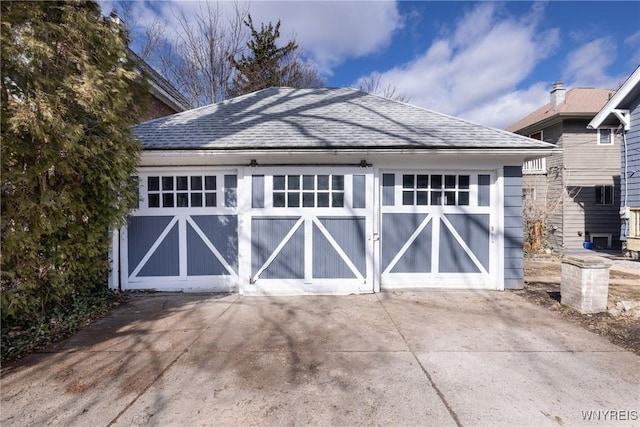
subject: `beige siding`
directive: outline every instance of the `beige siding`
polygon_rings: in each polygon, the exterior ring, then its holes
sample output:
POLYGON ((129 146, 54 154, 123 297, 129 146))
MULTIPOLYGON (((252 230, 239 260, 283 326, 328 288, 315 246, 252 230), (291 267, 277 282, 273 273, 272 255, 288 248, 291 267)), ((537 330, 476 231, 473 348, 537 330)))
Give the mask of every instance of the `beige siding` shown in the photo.
POLYGON ((563 145, 565 157, 564 164, 567 170, 588 170, 598 175, 611 175, 612 170, 620 171, 620 148, 619 139, 616 135, 613 145, 597 145, 597 131, 585 128, 590 120, 579 121, 575 120, 563 122, 563 145))
MULTIPOLYGON (((562 248, 564 230, 563 229, 563 208, 562 185, 564 153, 560 151, 547 158, 547 193, 546 208, 548 212, 547 227, 548 231, 547 244, 552 248, 558 250, 562 248)), ((562 123, 558 123, 543 130, 543 137, 545 141, 553 143, 560 148, 563 149, 563 130, 562 123)))
MULTIPOLYGON (((590 234, 611 234, 614 245, 619 242, 620 225, 618 211, 620 192, 620 138, 615 136, 613 145, 597 145, 597 131, 585 128, 590 120, 566 120, 543 129, 543 139, 561 148, 563 152, 554 154, 546 159, 547 175, 528 175, 524 177, 524 186, 535 188, 539 201, 541 194, 546 194, 545 214, 547 222, 547 245, 556 250, 581 248, 584 241, 589 241, 590 234), (604 206, 595 204, 595 187, 600 185, 614 185, 614 205, 604 206)), ((533 133, 541 129, 532 129, 527 132, 533 133)))
POLYGON ((596 131, 586 129, 587 121, 565 121, 563 126, 564 172, 565 190, 564 194, 563 225, 563 240, 564 248, 573 249, 582 247, 583 242, 590 240, 589 235, 595 233, 611 234, 615 244, 619 237, 620 224, 618 212, 620 184, 620 148, 619 141, 616 137, 612 146, 597 145, 597 135, 596 131), (595 205, 595 187, 601 185, 614 185, 614 204, 609 206, 595 205))

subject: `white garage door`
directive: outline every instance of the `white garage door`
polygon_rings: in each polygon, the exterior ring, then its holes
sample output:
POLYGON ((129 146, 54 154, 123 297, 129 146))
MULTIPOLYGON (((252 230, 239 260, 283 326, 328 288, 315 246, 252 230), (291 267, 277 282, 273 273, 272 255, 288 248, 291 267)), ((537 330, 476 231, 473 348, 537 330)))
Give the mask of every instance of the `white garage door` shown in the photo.
POLYGON ((235 171, 209 170, 163 170, 148 170, 139 174, 139 206, 130 219, 128 225, 121 233, 120 271, 122 289, 152 289, 168 291, 189 290, 224 291, 236 290, 238 283, 238 226, 237 203, 237 176, 235 171))
POLYGON ((491 172, 400 171, 399 171, 390 171, 381 173, 381 252, 380 256, 381 288, 428 287, 496 288, 495 266, 496 254, 494 213, 492 203, 495 184, 495 174, 491 172))
POLYGON ((373 291, 372 228, 373 176, 366 168, 324 167, 266 168, 253 169, 245 176, 251 180, 251 203, 244 229, 251 246, 249 282, 243 288, 250 293, 353 293, 373 291))

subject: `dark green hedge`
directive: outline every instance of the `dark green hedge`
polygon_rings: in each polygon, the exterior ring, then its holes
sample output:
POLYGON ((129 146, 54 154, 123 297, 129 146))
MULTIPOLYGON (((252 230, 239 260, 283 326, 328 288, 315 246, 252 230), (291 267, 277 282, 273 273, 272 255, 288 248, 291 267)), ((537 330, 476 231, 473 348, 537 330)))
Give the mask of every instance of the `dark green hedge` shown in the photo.
POLYGON ((136 104, 145 88, 127 58, 127 37, 118 24, 101 16, 99 5, 94 2, 36 2, 2 1, 1 6, 2 115, 1 130, 2 140, 1 153, 2 175, 0 196, 2 248, 0 284, 1 288, 0 304, 3 333, 31 318, 37 323, 50 316, 52 310, 82 295, 105 291, 108 268, 107 254, 111 229, 123 223, 135 197, 130 180, 138 162, 140 147, 131 137, 129 125, 139 109, 136 104))

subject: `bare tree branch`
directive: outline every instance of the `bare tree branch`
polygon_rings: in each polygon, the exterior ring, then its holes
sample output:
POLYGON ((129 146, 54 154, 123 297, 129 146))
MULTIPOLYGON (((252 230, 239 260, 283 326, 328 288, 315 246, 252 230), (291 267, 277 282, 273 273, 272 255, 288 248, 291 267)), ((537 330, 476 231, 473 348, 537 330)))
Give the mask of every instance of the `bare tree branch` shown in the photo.
POLYGON ((410 99, 409 95, 399 92, 396 86, 389 83, 385 86, 382 86, 382 76, 378 73, 374 73, 368 77, 358 80, 357 88, 362 91, 384 97, 385 98, 401 102, 408 102, 410 99))
POLYGON ((222 7, 220 2, 200 2, 195 18, 181 12, 176 15, 178 30, 176 38, 172 40, 174 47, 161 53, 161 62, 163 71, 176 86, 189 99, 195 107, 221 101, 228 98, 228 84, 234 70, 228 59, 229 54, 238 55, 243 51, 246 37, 243 28, 243 21, 248 15, 248 3, 234 2, 231 7, 222 7))

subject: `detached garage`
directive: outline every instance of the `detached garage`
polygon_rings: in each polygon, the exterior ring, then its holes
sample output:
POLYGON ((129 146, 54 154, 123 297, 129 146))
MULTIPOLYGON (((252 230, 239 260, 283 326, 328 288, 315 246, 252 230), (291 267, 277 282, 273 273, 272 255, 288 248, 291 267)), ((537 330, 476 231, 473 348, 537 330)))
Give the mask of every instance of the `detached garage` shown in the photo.
POLYGON ((451 288, 502 289, 523 287, 522 253, 521 164, 526 160, 550 155, 553 145, 350 89, 305 89, 271 88, 219 103, 147 122, 133 127, 144 148, 139 169, 139 204, 127 227, 115 233, 113 286, 123 289, 153 289, 163 291, 237 291, 243 294, 363 293, 398 288, 451 288))

